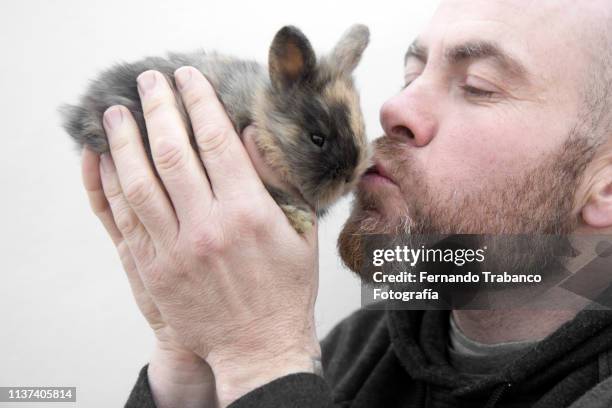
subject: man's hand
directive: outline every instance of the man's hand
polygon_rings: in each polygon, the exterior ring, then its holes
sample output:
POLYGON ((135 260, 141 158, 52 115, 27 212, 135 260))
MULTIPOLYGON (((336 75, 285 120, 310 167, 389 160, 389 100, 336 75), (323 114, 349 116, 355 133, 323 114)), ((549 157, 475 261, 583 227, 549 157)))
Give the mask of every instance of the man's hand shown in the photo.
MULTIPOLYGON (((136 123, 124 107, 111 107, 105 114, 104 121, 112 156, 102 158, 101 175, 103 190, 112 212, 112 219, 104 223, 116 226, 116 231, 109 232, 118 245, 119 252, 127 251, 133 261, 135 272, 126 267, 132 286, 142 284, 141 290, 134 290, 136 297, 151 299, 139 303, 144 314, 153 307, 172 338, 207 361, 214 372, 219 401, 223 407, 253 389, 283 375, 313 370, 312 359, 318 357, 320 352, 315 333, 313 312, 318 283, 316 227, 301 237, 294 231, 283 213, 267 192, 241 142, 210 85, 197 70, 185 66, 175 73, 183 102, 189 114, 199 151, 192 149, 173 94, 162 75, 152 71, 142 73, 138 82, 154 163, 161 180, 157 179, 146 157, 136 123)), ((252 134, 247 134, 245 142, 253 154, 252 134)), ((262 160, 254 160, 259 167, 262 160)))
POLYGON ((142 282, 133 257, 125 241, 114 220, 109 204, 102 188, 100 176, 100 160, 97 154, 85 148, 82 157, 82 173, 84 186, 88 194, 91 208, 101 221, 114 243, 125 271, 138 307, 155 334, 156 343, 148 369, 148 377, 157 408, 180 406, 188 408, 216 407, 216 397, 214 377, 209 365, 197 355, 182 345, 176 334, 165 322, 142 282))

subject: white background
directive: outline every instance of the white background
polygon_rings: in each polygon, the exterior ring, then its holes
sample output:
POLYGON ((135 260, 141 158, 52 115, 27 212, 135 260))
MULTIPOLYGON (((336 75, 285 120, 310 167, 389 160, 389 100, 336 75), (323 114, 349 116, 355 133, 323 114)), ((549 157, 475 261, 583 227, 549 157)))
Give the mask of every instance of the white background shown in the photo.
MULTIPOLYGON (((132 60, 148 55, 163 55, 167 50, 186 51, 197 48, 215 49, 265 62, 267 48, 275 32, 284 24, 295 24, 304 31, 317 51, 328 51, 348 25, 361 21, 371 28, 371 42, 356 73, 370 140, 381 133, 377 113, 382 103, 402 86, 402 60, 405 50, 430 17, 438 1, 371 2, 339 1, 264 2, 208 1, 115 0, 99 1, 3 1, 0 6, 0 119, 0 195, 0 386, 77 386, 78 407, 116 407, 124 404, 142 365, 148 361, 153 342, 150 330, 137 310, 116 253, 99 222, 90 212, 80 180, 79 156, 67 135, 61 130, 56 109, 62 102, 74 102, 96 72, 119 60, 132 60)), ((341 265, 335 248, 338 232, 348 213, 349 200, 344 201, 321 223, 320 290, 317 311, 318 334, 322 337, 343 317, 360 306, 359 281, 341 265)), ((54 406, 76 406, 62 403, 54 406)))

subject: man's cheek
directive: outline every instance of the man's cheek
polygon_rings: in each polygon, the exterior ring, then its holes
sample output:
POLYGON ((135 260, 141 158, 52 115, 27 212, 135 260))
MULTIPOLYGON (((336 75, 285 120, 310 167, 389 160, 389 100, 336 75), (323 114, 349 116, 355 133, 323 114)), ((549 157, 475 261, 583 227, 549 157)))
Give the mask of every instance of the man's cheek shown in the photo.
POLYGON ((502 132, 499 126, 472 128, 461 133, 452 134, 447 139, 446 143, 440 143, 428 161, 428 172, 434 182, 453 184, 455 189, 464 189, 473 186, 482 186, 486 181, 509 177, 520 174, 529 161, 525 157, 523 153, 524 149, 517 141, 514 136, 502 132))

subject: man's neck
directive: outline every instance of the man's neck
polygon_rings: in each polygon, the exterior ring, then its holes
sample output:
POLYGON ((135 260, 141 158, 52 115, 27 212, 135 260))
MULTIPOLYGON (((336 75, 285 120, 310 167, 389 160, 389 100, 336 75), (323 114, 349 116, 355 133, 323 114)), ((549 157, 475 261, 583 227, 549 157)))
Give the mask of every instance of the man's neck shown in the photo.
POLYGON ((492 344, 522 341, 538 341, 548 336, 569 320, 573 319, 578 312, 574 310, 453 310, 453 317, 461 332, 469 339, 486 344, 492 344))

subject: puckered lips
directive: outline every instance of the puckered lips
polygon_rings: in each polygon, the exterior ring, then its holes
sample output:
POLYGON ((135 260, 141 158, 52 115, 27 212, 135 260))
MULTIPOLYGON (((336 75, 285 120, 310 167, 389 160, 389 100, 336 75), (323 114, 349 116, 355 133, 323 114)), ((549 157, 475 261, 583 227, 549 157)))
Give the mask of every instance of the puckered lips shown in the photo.
POLYGON ((379 162, 375 162, 375 164, 368 169, 363 175, 361 180, 361 184, 376 185, 392 185, 397 186, 397 183, 393 179, 389 172, 385 168, 383 164, 379 162))

